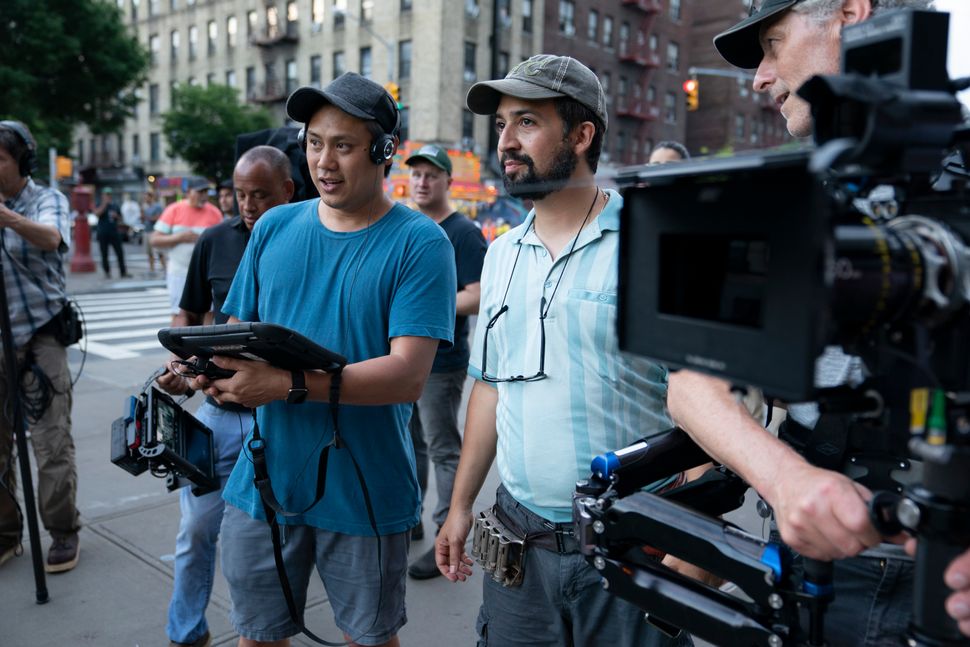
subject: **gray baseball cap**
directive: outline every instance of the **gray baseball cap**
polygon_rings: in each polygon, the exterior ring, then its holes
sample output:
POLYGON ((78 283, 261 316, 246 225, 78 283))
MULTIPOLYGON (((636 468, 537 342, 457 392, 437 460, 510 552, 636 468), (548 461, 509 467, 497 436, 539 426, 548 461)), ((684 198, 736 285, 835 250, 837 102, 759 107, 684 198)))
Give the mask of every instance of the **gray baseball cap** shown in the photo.
POLYGON ((494 115, 503 95, 530 100, 536 100, 568 97, 587 107, 602 121, 604 128, 608 126, 608 118, 605 94, 600 81, 592 70, 572 57, 542 54, 531 57, 515 66, 504 79, 476 83, 469 90, 466 102, 472 112, 482 115, 494 115))
POLYGON ((286 112, 292 120, 306 124, 321 107, 328 103, 353 116, 363 120, 375 120, 386 134, 395 134, 398 127, 398 110, 391 96, 382 86, 354 72, 346 72, 332 81, 322 89, 306 86, 295 90, 289 97, 286 104, 286 112))
POLYGON ((763 51, 760 40, 760 32, 765 20, 778 16, 802 0, 764 0, 758 5, 758 0, 751 0, 751 12, 749 16, 732 27, 714 37, 714 46, 725 60, 733 66, 744 69, 754 69, 759 66, 763 57, 763 51))

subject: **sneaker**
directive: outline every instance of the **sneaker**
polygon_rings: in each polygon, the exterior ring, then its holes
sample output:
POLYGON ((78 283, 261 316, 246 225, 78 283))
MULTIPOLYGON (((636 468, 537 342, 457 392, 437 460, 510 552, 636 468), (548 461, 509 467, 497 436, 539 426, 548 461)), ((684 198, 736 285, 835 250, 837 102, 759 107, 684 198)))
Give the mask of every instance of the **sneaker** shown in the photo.
POLYGON ((169 647, 209 647, 211 644, 211 637, 209 631, 206 631, 202 636, 192 643, 181 643, 170 640, 169 647))
POLYGON ((0 542, 0 566, 1 566, 11 559, 18 556, 22 555, 23 551, 19 541, 14 543, 4 542, 0 542))
POLYGON ((408 569, 408 574, 413 578, 419 580, 431 579, 437 576, 441 575, 435 560, 435 551, 434 546, 411 564, 408 569))
POLYGON ((411 541, 420 541, 424 539, 424 534, 423 523, 419 521, 419 524, 411 529, 411 541))
POLYGON ((69 571, 77 565, 79 557, 79 539, 77 533, 72 533, 68 535, 60 537, 54 537, 48 553, 47 561, 45 565, 46 572, 51 573, 57 573, 69 571))

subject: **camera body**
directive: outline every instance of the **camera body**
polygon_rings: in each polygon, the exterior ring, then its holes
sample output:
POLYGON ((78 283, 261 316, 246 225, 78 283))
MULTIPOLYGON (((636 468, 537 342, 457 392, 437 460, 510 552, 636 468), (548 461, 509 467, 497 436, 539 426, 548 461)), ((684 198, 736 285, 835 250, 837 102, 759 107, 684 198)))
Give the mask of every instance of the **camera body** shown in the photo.
POLYGON ((144 393, 127 398, 123 415, 112 423, 111 435, 111 462, 135 476, 147 471, 160 478, 165 478, 169 492, 190 484, 194 495, 199 496, 220 489, 220 480, 215 473, 215 461, 212 431, 183 409, 170 397, 154 387, 149 387, 144 393))

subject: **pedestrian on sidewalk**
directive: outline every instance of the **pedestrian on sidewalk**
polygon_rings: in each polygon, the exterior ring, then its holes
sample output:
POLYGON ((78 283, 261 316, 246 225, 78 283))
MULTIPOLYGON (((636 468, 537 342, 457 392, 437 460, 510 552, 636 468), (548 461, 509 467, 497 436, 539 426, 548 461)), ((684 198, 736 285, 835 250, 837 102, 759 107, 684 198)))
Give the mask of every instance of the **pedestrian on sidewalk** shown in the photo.
POLYGON ((142 207, 143 223, 143 239, 145 252, 148 258, 149 272, 154 274, 156 257, 160 263, 163 271, 166 269, 166 261, 164 253, 153 248, 151 241, 151 235, 154 230, 155 225, 164 210, 161 201, 153 191, 148 191, 145 195, 144 202, 142 207))
POLYGON ((121 236, 118 225, 122 222, 122 214, 120 208, 113 201, 113 189, 105 186, 101 194, 101 202, 96 207, 95 212, 98 218, 96 231, 100 249, 103 270, 106 279, 111 277, 108 248, 114 249, 119 268, 119 276, 123 278, 129 278, 126 268, 121 236))
MULTIPOLYGON (((453 209, 449 201, 449 191, 452 181, 452 163, 446 151, 438 146, 425 145, 407 159, 411 197, 421 213, 435 221, 445 232, 454 248, 457 278, 456 314, 453 345, 449 348, 439 346, 432 369, 421 396, 414 406, 410 425, 419 481, 423 501, 427 491, 429 454, 435 469, 437 502, 432 517, 437 529, 441 527, 448 514, 454 480, 461 449, 461 438, 458 426, 458 412, 469 361, 468 332, 468 316, 478 314, 481 272, 487 245, 481 232, 467 217, 453 209)), ((408 574, 415 579, 429 579, 440 575, 433 546, 409 566, 408 574)), ((412 532, 413 540, 424 535, 419 523, 417 536, 412 532)))
MULTIPOLYGON (((174 326, 202 325, 208 312, 214 312, 214 324, 224 324, 228 319, 222 308, 256 221, 269 209, 289 202, 294 191, 288 158, 275 147, 259 146, 246 151, 236 164, 233 177, 241 214, 203 231, 193 251, 180 301, 180 310, 173 321, 174 326)), ((205 613, 213 586, 217 543, 225 506, 221 489, 198 497, 192 494, 189 487, 180 490, 181 521, 176 542, 173 592, 169 607, 167 631, 171 647, 208 647, 210 635, 205 613)), ((252 425, 252 409, 228 402, 220 403, 208 395, 195 414, 197 419, 212 430, 216 473, 224 485, 240 453, 243 438, 250 432, 252 425)), ((187 380, 177 374, 177 368, 170 365, 168 372, 156 381, 169 394, 180 395, 188 391, 187 380)))
POLYGON ((166 250, 168 258, 166 265, 166 280, 173 318, 179 313, 182 290, 185 284, 188 268, 197 239, 204 230, 222 222, 223 218, 219 210, 207 200, 209 181, 203 178, 197 178, 189 182, 187 197, 168 206, 157 221, 151 236, 151 243, 154 248, 166 250))
POLYGON ((74 442, 71 433, 72 387, 65 344, 72 343, 62 322, 67 305, 65 270, 70 238, 70 212, 67 197, 55 190, 37 185, 30 176, 36 163, 36 144, 27 126, 18 121, 0 121, 0 220, 5 286, 12 329, 12 337, 20 377, 5 375, 5 365, 0 365, 0 441, 0 565, 22 552, 22 515, 16 500, 16 466, 13 459, 13 426, 10 403, 15 396, 25 399, 27 418, 37 470, 37 503, 43 525, 53 537, 45 565, 47 572, 58 573, 73 569, 78 564, 80 519, 76 505, 77 477, 74 442), (32 394, 46 393, 44 400, 34 400, 32 394))

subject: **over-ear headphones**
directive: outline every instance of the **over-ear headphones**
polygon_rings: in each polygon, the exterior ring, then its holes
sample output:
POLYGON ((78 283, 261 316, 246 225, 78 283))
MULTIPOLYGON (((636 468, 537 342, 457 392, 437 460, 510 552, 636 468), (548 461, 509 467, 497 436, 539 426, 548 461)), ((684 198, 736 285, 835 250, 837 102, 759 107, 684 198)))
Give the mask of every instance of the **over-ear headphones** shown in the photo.
MULTIPOLYGON (((399 132, 401 119, 399 110, 395 110, 396 118, 396 123, 391 133, 383 133, 374 140, 371 145, 369 151, 369 157, 374 164, 381 165, 392 159, 395 152, 395 135, 399 132)), ((307 146, 306 129, 306 125, 303 125, 297 135, 297 142, 300 148, 306 153, 307 146)))
POLYGON ((18 160, 19 172, 22 178, 30 175, 36 168, 36 146, 32 137, 24 125, 19 122, 10 120, 0 121, 0 127, 12 131, 22 140, 26 147, 25 151, 18 160))

